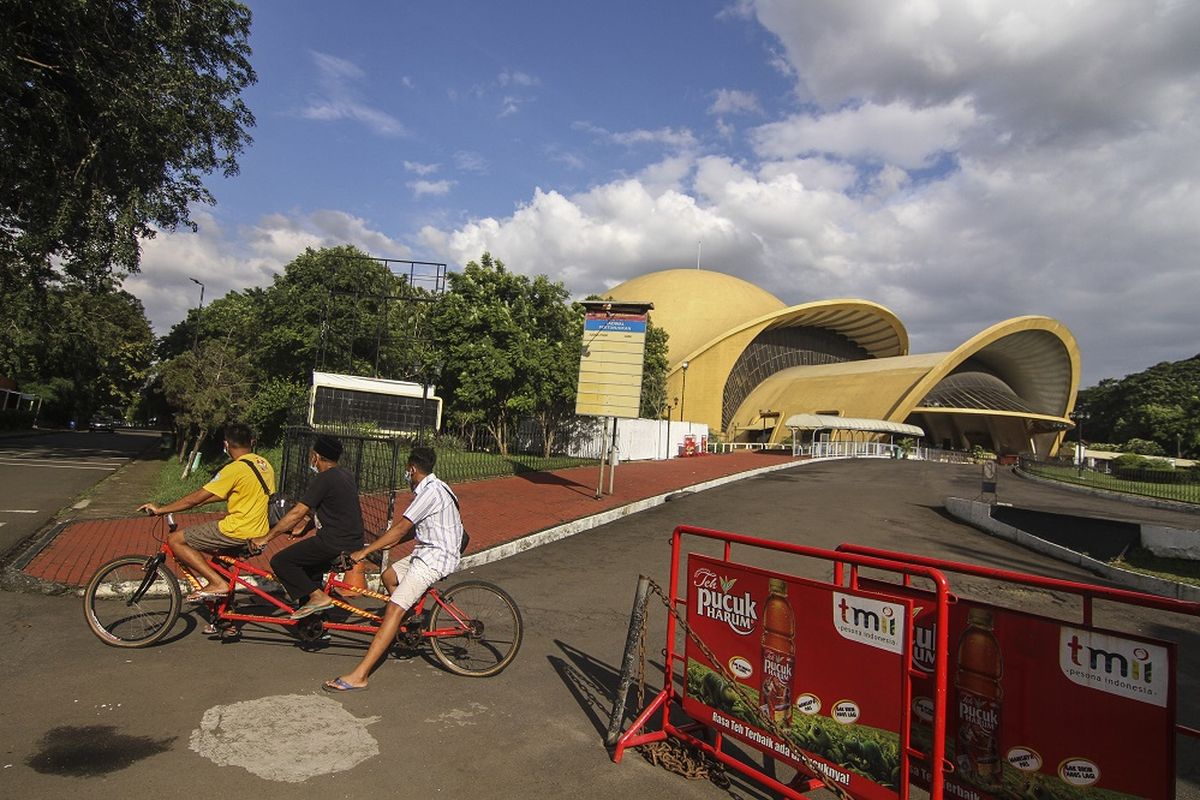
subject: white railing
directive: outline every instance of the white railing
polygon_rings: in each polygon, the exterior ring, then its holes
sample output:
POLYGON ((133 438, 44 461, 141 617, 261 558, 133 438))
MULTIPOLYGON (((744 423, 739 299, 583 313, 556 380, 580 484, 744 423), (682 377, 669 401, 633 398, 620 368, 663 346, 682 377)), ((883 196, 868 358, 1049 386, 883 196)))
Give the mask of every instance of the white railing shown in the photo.
POLYGON ((792 449, 793 455, 815 458, 897 458, 924 459, 923 449, 918 447, 903 448, 898 445, 881 442, 845 441, 820 441, 815 443, 795 444, 792 449))
POLYGON ((707 452, 713 454, 727 453, 741 451, 757 451, 776 450, 785 451, 789 450, 789 446, 785 443, 769 444, 771 443, 746 442, 709 442, 707 446, 707 452))

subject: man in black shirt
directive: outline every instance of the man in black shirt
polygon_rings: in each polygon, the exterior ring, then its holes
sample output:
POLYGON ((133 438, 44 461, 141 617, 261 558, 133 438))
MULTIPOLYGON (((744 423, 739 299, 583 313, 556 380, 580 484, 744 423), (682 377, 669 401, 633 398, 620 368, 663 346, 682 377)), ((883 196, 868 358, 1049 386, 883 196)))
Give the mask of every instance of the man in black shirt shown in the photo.
POLYGON ((254 541, 261 547, 281 533, 302 537, 307 527, 298 534, 293 532, 308 515, 313 514, 317 532, 312 538, 294 544, 277 553, 271 560, 272 569, 290 597, 304 603, 290 618, 300 619, 333 606, 333 601, 321 588, 322 576, 341 553, 357 551, 363 544, 363 525, 357 485, 353 475, 338 465, 343 448, 339 439, 326 435, 318 435, 309 454, 310 469, 318 473, 309 483, 299 502, 262 538, 254 541))

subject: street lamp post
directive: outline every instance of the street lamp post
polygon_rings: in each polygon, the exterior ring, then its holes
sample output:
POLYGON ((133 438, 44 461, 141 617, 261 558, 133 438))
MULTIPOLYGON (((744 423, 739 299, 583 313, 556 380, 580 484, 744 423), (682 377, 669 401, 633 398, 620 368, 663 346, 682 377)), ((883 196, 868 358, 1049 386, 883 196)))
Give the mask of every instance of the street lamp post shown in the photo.
POLYGON ((198 311, 193 340, 193 350, 197 349, 198 341, 198 337, 200 326, 200 313, 202 312, 205 286, 202 282, 189 276, 190 281, 200 286, 200 293, 198 311))
POLYGON ((684 407, 686 396, 686 377, 689 366, 689 361, 683 361, 681 365, 682 369, 682 384, 680 405, 681 423, 684 419, 684 407))

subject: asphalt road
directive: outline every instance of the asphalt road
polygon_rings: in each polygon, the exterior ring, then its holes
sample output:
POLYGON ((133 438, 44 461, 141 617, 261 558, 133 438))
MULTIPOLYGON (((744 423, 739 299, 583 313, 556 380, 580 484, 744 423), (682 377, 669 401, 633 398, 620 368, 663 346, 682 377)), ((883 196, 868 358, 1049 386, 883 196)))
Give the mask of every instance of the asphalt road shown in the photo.
MULTIPOLYGON (((368 691, 331 698, 317 689, 322 680, 345 672, 362 649, 353 643, 305 654, 278 630, 250 629, 238 644, 211 642, 186 617, 162 646, 131 651, 106 648, 86 630, 77 598, 6 594, 0 607, 0 629, 8 633, 0 657, 7 697, 0 705, 0 796, 36 798, 78 795, 94 798, 194 794, 264 798, 401 796, 475 798, 722 798, 730 795, 705 781, 689 781, 648 764, 632 750, 619 765, 611 763, 602 741, 637 575, 643 572, 666 584, 671 529, 682 522, 824 547, 853 542, 1085 581, 1088 575, 962 526, 940 513, 942 498, 949 494, 973 496, 979 483, 976 469, 914 462, 857 461, 806 465, 692 495, 598 529, 475 570, 473 574, 505 586, 522 608, 527 630, 522 652, 505 674, 487 680, 450 676, 425 658, 391 659, 375 673, 368 691)), ((1195 620, 1103 604, 1097 606, 1098 625, 1179 641, 1180 722, 1198 727, 1200 718, 1200 627, 1195 620)), ((956 592, 1037 613, 1070 619, 1078 608, 1070 598, 956 579, 956 592)), ((1200 746, 1188 739, 1178 747, 1178 798, 1200 799, 1200 746)), ((829 571, 821 562, 734 550, 737 560, 825 579, 829 571)), ((665 615, 655 606, 647 649, 658 664, 665 615)), ((737 781, 738 797, 770 796, 737 781)))
POLYGON ((39 530, 62 510, 77 502, 81 496, 136 455, 158 441, 158 433, 122 430, 114 433, 78 431, 39 433, 0 439, 0 556, 39 530))

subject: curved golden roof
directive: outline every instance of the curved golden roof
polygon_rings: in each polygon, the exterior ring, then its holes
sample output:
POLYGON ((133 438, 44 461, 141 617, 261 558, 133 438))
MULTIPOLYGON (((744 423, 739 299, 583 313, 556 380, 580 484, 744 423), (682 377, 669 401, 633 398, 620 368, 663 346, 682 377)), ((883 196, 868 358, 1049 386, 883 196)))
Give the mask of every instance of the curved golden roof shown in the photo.
POLYGON ((884 306, 869 301, 852 299, 835 299, 806 303, 771 312, 730 330, 726 330, 698 348, 686 354, 687 359, 696 358, 718 343, 753 329, 755 335, 762 331, 787 327, 814 327, 841 334, 875 358, 893 357, 908 354, 908 337, 906 329, 896 315, 884 306))
POLYGON ((997 323, 976 335, 945 356, 942 361, 898 401, 891 419, 902 419, 912 413, 939 382, 970 359, 1002 378, 1019 396, 1028 402, 1035 414, 1058 418, 1065 422, 1074 405, 1080 371, 1080 354, 1076 340, 1065 325, 1051 318, 1042 316, 1022 316, 997 323))
POLYGON ((708 270, 686 269, 670 269, 643 275, 620 284, 602 293, 605 297, 622 301, 649 301, 655 303, 650 315, 651 321, 668 332, 669 363, 675 365, 696 349, 720 335, 749 321, 784 308, 784 303, 758 286, 733 276, 708 270))
MULTIPOLYGON (((951 352, 905 356, 790 368, 776 373, 756 387, 734 413, 734 425, 749 429, 760 424, 759 409, 780 411, 784 420, 791 414, 823 411, 902 422, 914 413, 926 413, 1000 416, 1069 424, 1068 415, 1073 406, 1078 385, 1080 357, 1076 340, 1064 325, 1048 317, 1029 316, 1010 319, 987 328, 951 352), (985 409, 924 408, 919 404, 945 378, 968 361, 997 375, 1031 406, 1032 414, 985 409)), ((778 441, 787 433, 777 428, 774 438, 778 441)))

